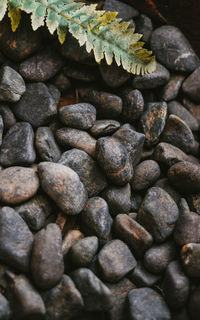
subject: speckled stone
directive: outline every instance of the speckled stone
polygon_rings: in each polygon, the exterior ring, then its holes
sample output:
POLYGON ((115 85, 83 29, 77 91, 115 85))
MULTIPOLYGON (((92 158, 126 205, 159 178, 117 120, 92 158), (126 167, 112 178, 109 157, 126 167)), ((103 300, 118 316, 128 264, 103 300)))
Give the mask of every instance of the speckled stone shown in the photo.
POLYGON ((101 250, 98 255, 98 262, 100 269, 104 279, 109 282, 117 282, 122 279, 125 275, 136 267, 136 261, 130 250, 126 244, 123 241, 119 240, 113 240, 109 242, 108 242, 101 250))
POLYGON ((48 127, 39 127, 36 132, 35 137, 35 144, 38 154, 43 161, 47 161, 56 162, 60 159, 61 155, 61 152, 59 147, 54 137, 52 130, 48 127))
POLYGON ((184 245, 181 250, 181 258, 182 262, 186 275, 193 278, 200 278, 200 244, 193 243, 189 243, 189 244, 184 245))
POLYGON ((120 125, 121 124, 117 121, 113 120, 96 120, 94 124, 90 130, 90 133, 96 138, 102 137, 103 136, 112 135, 115 131, 119 129, 120 125))
POLYGON ((71 84, 69 80, 64 74, 63 72, 59 72, 55 77, 53 80, 54 85, 58 88, 61 93, 63 93, 67 91, 71 86, 71 84))
POLYGON ((65 234, 65 235, 63 239, 62 246, 63 255, 66 256, 68 252, 72 246, 74 244, 80 240, 84 238, 84 237, 83 233, 78 230, 74 229, 70 230, 65 234))
POLYGON ((141 116, 142 113, 144 108, 144 100, 142 94, 139 90, 135 89, 136 90, 130 89, 125 89, 122 96, 123 98, 123 105, 122 116, 124 120, 130 122, 128 123, 132 123, 141 116))
POLYGON ((157 275, 153 274, 146 270, 144 266, 141 261, 138 261, 136 267, 129 275, 130 280, 139 288, 142 287, 153 287, 160 279, 161 278, 160 275, 157 275))
POLYGON ((184 95, 183 100, 183 104, 186 109, 197 119, 199 124, 200 124, 200 104, 198 104, 194 102, 193 102, 186 97, 184 95))
POLYGON ((148 16, 144 14, 140 14, 139 17, 136 18, 136 27, 135 32, 143 35, 141 39, 143 41, 146 43, 148 42, 152 33, 153 29, 152 21, 151 20, 148 16))
POLYGON ((64 267, 62 249, 62 237, 60 228, 57 224, 49 223, 45 230, 44 228, 36 234, 34 240, 31 259, 31 272, 36 286, 42 289, 49 289, 53 287, 58 284, 62 277, 64 272, 64 267))
POLYGON ((65 213, 71 215, 75 215, 80 213, 84 207, 86 203, 87 199, 87 193, 85 189, 76 172, 70 168, 60 164, 49 162, 41 162, 38 166, 38 171, 42 187, 47 194, 53 199, 61 210, 65 213))
POLYGON ((39 180, 37 175, 35 169, 16 166, 8 168, 0 171, 0 201, 9 204, 17 204, 25 201, 34 196, 37 191, 39 187, 39 180))
POLYGON ((157 187, 153 187, 148 190, 142 203, 137 216, 137 220, 144 228, 148 230, 153 237, 156 242, 163 242, 167 238, 168 238, 173 231, 176 222, 179 216, 179 211, 177 205, 168 193, 162 189, 157 187))
POLYGON ((19 101, 19 100, 26 90, 26 87, 23 79, 20 74, 10 67, 8 66, 4 66, 0 68, 0 101, 16 102, 19 101))
POLYGON ((0 145, 1 147, 3 134, 4 126, 3 119, 1 115, 0 116, 0 145))
POLYGON ((169 81, 163 88, 161 94, 161 99, 168 102, 174 99, 178 96, 179 92, 179 91, 184 80, 185 76, 180 74, 172 74, 169 81))
POLYGON ((199 94, 200 88, 200 67, 198 67, 194 72, 187 77, 182 86, 183 91, 188 97, 194 101, 198 102, 196 103, 200 102, 200 92, 199 94))
POLYGON ((96 236, 92 236, 90 237, 86 237, 75 243, 70 249, 69 254, 69 258, 73 265, 77 267, 87 267, 90 263, 94 257, 98 250, 98 239, 96 236))
POLYGON ((199 214, 200 214, 200 193, 196 194, 192 194, 187 196, 187 201, 191 210, 199 214))
POLYGON ((0 104, 0 115, 2 116, 3 120, 3 122, 5 130, 7 130, 16 123, 16 120, 14 115, 12 111, 9 107, 9 106, 4 104, 0 104))
POLYGON ((158 187, 163 189, 171 196, 174 201, 178 204, 181 197, 180 193, 176 190, 173 188, 168 179, 169 178, 161 178, 163 179, 159 179, 154 185, 154 187, 158 187))
POLYGON ((76 80, 80 80, 85 82, 88 83, 93 82, 99 78, 99 76, 95 65, 94 67, 79 63, 72 61, 67 61, 67 63, 65 63, 65 67, 63 69, 64 74, 68 77, 76 80))
POLYGON ((116 63, 115 62, 110 65, 110 66, 105 63, 106 62, 101 62, 100 67, 99 65, 99 70, 103 80, 106 85, 113 88, 116 88, 121 86, 127 82, 131 76, 131 74, 126 71, 121 67, 118 67, 116 63))
POLYGON ((135 171, 134 176, 131 182, 132 189, 138 191, 143 190, 147 188, 152 185, 155 181, 159 179, 161 172, 160 173, 160 168, 157 162, 153 160, 146 160, 142 162, 135 168, 135 171))
POLYGON ((189 212, 182 212, 180 215, 175 227, 174 232, 174 239, 176 243, 180 246, 182 246, 188 243, 200 243, 200 216, 196 213, 188 211, 189 212))
POLYGON ((11 313, 10 305, 8 301, 4 295, 0 293, 0 318, 3 320, 9 320, 11 317, 12 311, 11 313))

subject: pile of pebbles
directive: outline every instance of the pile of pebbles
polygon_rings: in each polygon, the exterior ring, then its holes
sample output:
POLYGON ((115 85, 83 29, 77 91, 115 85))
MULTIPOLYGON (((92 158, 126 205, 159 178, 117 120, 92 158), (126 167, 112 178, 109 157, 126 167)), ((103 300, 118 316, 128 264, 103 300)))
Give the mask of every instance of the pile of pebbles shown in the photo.
POLYGON ((104 62, 98 66, 92 57, 68 35, 64 45, 60 46, 55 38, 49 36, 45 28, 33 33, 25 18, 17 32, 12 34, 6 20, 1 23, 0 46, 0 204, 0 319, 93 320, 162 320, 198 320, 200 312, 200 176, 199 153, 200 95, 200 60, 180 30, 173 26, 167 25, 154 29, 150 18, 120 1, 106 0, 103 5, 105 10, 119 11, 120 17, 125 20, 130 20, 157 57, 157 69, 152 75, 134 76, 113 65, 108 67, 104 62))

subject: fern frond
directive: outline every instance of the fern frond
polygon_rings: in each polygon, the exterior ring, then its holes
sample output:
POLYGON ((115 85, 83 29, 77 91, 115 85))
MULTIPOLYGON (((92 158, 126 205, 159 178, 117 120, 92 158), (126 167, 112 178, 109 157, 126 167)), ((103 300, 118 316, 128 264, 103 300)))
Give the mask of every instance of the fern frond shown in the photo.
POLYGON ((89 5, 73 0, 0 0, 0 21, 2 20, 6 12, 8 6, 9 10, 8 14, 11 20, 12 30, 15 31, 20 21, 20 10, 32 15, 31 16, 32 27, 34 31, 45 24, 52 35, 56 30, 60 43, 64 42, 68 31, 76 38, 81 46, 85 45, 88 52, 93 50, 95 59, 99 64, 104 57, 109 65, 115 60, 118 66, 122 65, 123 68, 129 72, 136 74, 152 73, 156 69, 155 57, 153 57, 151 52, 143 48, 144 43, 139 41, 142 35, 134 33, 134 29, 129 27, 129 23, 120 21, 122 20, 117 18, 117 12, 108 12, 101 10, 96 10, 96 5, 93 4, 89 5))

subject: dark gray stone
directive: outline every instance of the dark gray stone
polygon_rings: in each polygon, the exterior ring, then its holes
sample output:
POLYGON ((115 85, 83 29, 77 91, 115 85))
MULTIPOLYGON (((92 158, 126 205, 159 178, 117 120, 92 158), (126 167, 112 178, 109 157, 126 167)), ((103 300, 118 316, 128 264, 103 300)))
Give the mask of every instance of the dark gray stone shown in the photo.
POLYGON ((3 207, 0 212, 0 255, 1 255, 0 259, 5 263, 11 267, 15 268, 23 272, 28 272, 29 270, 30 255, 31 253, 33 242, 33 236, 29 229, 27 225, 24 221, 16 211, 9 207, 3 207))
POLYGON ((120 123, 118 121, 112 120, 96 120, 94 124, 90 130, 90 133, 96 138, 98 138, 104 136, 111 135, 120 127, 120 123))
POLYGON ((49 92, 53 98, 55 102, 56 105, 58 105, 61 97, 61 93, 60 92, 56 86, 52 84, 49 84, 48 87, 49 92))
POLYGON ((98 249, 98 239, 96 236, 92 236, 90 237, 86 237, 83 239, 82 239, 71 246, 73 247, 70 248, 69 255, 70 261, 77 267, 85 267, 89 265, 96 253, 98 249))
POLYGON ((200 214, 200 193, 196 194, 192 194, 187 196, 187 201, 189 205, 191 211, 193 211, 199 214, 200 214))
POLYGON ((70 168, 60 164, 49 162, 43 162, 38 165, 38 171, 42 187, 47 194, 55 201, 58 206, 65 214, 74 215, 79 214, 85 206, 87 199, 87 193, 85 189, 76 172, 70 168))
POLYGON ((107 239, 109 235, 111 230, 112 222, 113 222, 111 216, 110 217, 108 206, 105 200, 99 197, 92 197, 94 198, 90 198, 83 210, 81 218, 83 228, 84 228, 86 233, 89 235, 94 235, 101 239, 107 239))
POLYGON ((161 99, 165 101, 169 101, 174 99, 178 96, 180 88, 181 88, 182 82, 183 82, 185 77, 182 75, 176 74, 172 74, 169 81, 163 88, 161 94, 161 99))
POLYGON ((188 303, 189 313, 192 320, 198 320, 199 315, 200 311, 200 306, 199 302, 200 294, 200 286, 196 286, 198 287, 193 288, 193 290, 191 291, 188 303))
POLYGON ((64 68, 63 69, 64 74, 68 77, 76 80, 80 80, 87 83, 89 82, 93 82, 98 79, 99 76, 97 71, 96 66, 94 67, 83 64, 78 63, 73 61, 67 61, 64 68))
POLYGON ((190 98, 194 101, 198 103, 199 102, 200 102, 200 67, 198 67, 184 82, 182 86, 183 92, 190 98))
POLYGON ((12 126, 16 123, 16 120, 14 115, 10 108, 6 105, 2 104, 0 104, 0 115, 2 116, 5 130, 9 129, 12 126))
POLYGON ((182 262, 186 275, 193 278, 200 278, 200 244, 192 243, 190 243, 183 246, 180 253, 182 262))
POLYGON ((174 239, 177 244, 181 246, 182 246, 188 243, 200 243, 200 216, 196 213, 188 211, 189 212, 182 212, 180 215, 175 227, 174 232, 174 239))
POLYGON ((3 119, 1 115, 0 116, 0 145, 1 147, 3 134, 4 126, 3 119))
POLYGON ((118 67, 116 63, 115 62, 110 65, 110 66, 105 63, 106 62, 101 62, 100 66, 99 67, 100 73, 103 80, 106 85, 113 88, 116 88, 121 86, 127 82, 131 76, 131 74, 125 71, 122 67, 118 67))
POLYGON ((151 233, 153 237, 156 242, 163 242, 167 238, 168 238, 173 231, 176 222, 179 216, 179 211, 177 205, 168 193, 162 189, 157 187, 151 187, 147 192, 139 210, 137 217, 137 221, 146 229, 151 233))
POLYGON ((3 142, 0 153, 0 162, 3 166, 20 165, 27 165, 31 164, 35 161, 36 157, 34 146, 34 133, 32 128, 30 124, 26 122, 18 122, 9 129, 4 137, 3 142))
POLYGON ((61 155, 61 153, 60 149, 55 140, 52 130, 48 127, 39 127, 36 132, 35 137, 35 143, 36 149, 40 157, 43 161, 47 161, 56 162, 60 159, 61 155))
POLYGON ((183 98, 183 103, 184 107, 186 107, 189 112, 198 120, 198 121, 200 125, 200 104, 198 104, 190 100, 185 96, 183 98))
POLYGON ((107 182, 105 177, 103 173, 101 171, 98 165, 85 151, 77 149, 72 149, 63 153, 59 161, 59 163, 67 166, 74 170, 79 176, 79 177, 85 188, 88 194, 88 197, 92 197, 97 195, 107 186, 107 182))
POLYGON ((130 122, 128 123, 133 123, 134 121, 140 117, 143 111, 144 106, 144 102, 143 97, 140 91, 136 89, 135 90, 131 89, 125 89, 122 95, 123 99, 123 105, 122 116, 124 120, 130 122))
POLYGON ((153 27, 152 22, 150 18, 144 14, 140 14, 138 18, 136 20, 136 25, 135 32, 143 35, 141 39, 143 41, 146 43, 149 39, 153 30, 153 27))
MULTIPOLYGON (((54 85, 58 88, 58 90, 62 93, 66 92, 71 86, 71 84, 69 80, 64 74, 63 72, 59 72, 56 76, 53 81, 54 85)), ((68 41, 64 42, 66 43, 67 42, 68 44, 68 41)), ((63 47, 62 45, 61 49, 63 47)))
POLYGON ((130 320, 148 320, 152 319, 157 320, 170 320, 171 318, 170 312, 164 300, 157 292, 150 288, 141 288, 137 289, 134 289, 129 292, 128 297, 129 308, 130 316, 130 320))
POLYGON ((77 103, 79 104, 74 104, 61 107, 59 110, 59 115, 60 121, 69 127, 74 127, 74 128, 86 130, 90 128, 94 125, 96 118, 96 110, 94 106, 88 103, 77 103))
POLYGON ((146 160, 142 162, 135 168, 135 171, 134 176, 131 182, 132 189, 138 191, 143 190, 147 188, 152 185, 155 181, 159 179, 161 172, 160 173, 160 168, 157 162, 153 160, 146 160))
POLYGON ((8 301, 4 296, 4 295, 0 293, 0 319, 3 320, 9 320, 11 317, 11 312, 12 314, 10 307, 10 305, 8 301))
POLYGON ((25 93, 17 104, 14 105, 13 111, 16 116, 21 120, 28 122, 35 127, 42 126, 48 124, 57 113, 57 108, 54 100, 49 91, 47 87, 44 83, 38 82, 40 83, 33 83, 27 84, 26 92, 25 93))
POLYGON ((13 69, 8 66, 4 66, 0 68, 0 101, 16 102, 19 100, 26 90, 26 87, 23 79, 20 74, 13 69))
POLYGON ((117 282, 122 279, 125 275, 136 267, 136 261, 129 248, 128 247, 123 241, 119 240, 113 240, 109 242, 101 249, 101 250, 98 255, 98 262, 100 270, 104 279, 109 282, 117 282))
POLYGON ((149 74, 142 75, 136 76, 133 79, 132 84, 135 89, 143 90, 146 89, 153 89, 161 86, 165 84, 169 81, 170 77, 170 73, 169 72, 165 67, 158 63, 157 62, 156 69, 153 73, 149 74))
POLYGON ((178 204, 181 197, 180 193, 176 192, 178 191, 174 189, 167 178, 161 178, 163 179, 159 179, 154 185, 154 187, 158 187, 163 189, 171 196, 174 201, 178 204))
POLYGON ((136 267, 129 275, 130 280, 138 287, 153 287, 160 279, 160 275, 156 275, 149 272, 148 272, 140 261, 138 261, 136 267))
POLYGON ((190 72, 194 71, 199 65, 199 59, 193 50, 191 46, 188 41, 183 34, 177 27, 169 25, 165 25, 158 28, 153 31, 151 39, 151 48, 156 56, 159 62, 161 63, 171 70, 190 72))
POLYGON ((118 12, 119 13, 117 17, 117 18, 121 18, 127 20, 128 20, 131 18, 133 18, 139 15, 139 12, 133 7, 127 4, 122 2, 123 1, 113 0, 105 0, 103 8, 103 10, 110 11, 118 12))
POLYGON ((74 281, 77 288, 80 292, 82 296, 86 310, 91 311, 106 311, 112 308, 112 303, 111 292, 105 284, 98 278, 95 275, 90 269, 85 268, 81 268, 76 270, 71 274, 73 281, 74 281))
POLYGON ((49 289, 53 287, 58 284, 62 277, 64 272, 64 268, 62 248, 62 238, 61 231, 58 225, 50 222, 46 228, 38 232, 35 236, 32 252, 31 261, 31 270, 32 276, 37 287, 44 289, 49 289))

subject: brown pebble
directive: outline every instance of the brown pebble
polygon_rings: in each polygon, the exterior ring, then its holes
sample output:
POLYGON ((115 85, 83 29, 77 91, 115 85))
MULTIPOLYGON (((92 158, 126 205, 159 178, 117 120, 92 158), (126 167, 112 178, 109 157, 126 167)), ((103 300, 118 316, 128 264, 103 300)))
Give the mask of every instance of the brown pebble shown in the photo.
POLYGON ((190 243, 183 246, 181 252, 181 257, 186 274, 191 277, 196 277, 200 278, 200 244, 192 243, 190 243))

